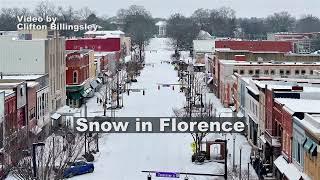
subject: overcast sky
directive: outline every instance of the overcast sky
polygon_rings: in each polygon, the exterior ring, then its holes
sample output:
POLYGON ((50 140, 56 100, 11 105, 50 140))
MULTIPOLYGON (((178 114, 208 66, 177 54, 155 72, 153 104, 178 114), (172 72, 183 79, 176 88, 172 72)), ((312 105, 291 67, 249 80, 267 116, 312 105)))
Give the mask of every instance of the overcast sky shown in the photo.
MULTIPOLYGON (((217 8, 223 6, 232 7, 236 12, 237 17, 261 17, 269 15, 275 12, 286 11, 297 17, 306 14, 312 14, 320 17, 320 0, 51 0, 58 5, 68 6, 70 5, 77 9, 86 6, 95 11, 100 15, 104 15, 111 16, 115 15, 119 8, 125 8, 133 4, 142 5, 152 13, 153 17, 169 17, 173 12, 178 12, 188 16, 191 15, 194 10, 198 8, 217 8)), ((0 8, 5 7, 24 7, 33 8, 40 0, 0 0, 0 8)))

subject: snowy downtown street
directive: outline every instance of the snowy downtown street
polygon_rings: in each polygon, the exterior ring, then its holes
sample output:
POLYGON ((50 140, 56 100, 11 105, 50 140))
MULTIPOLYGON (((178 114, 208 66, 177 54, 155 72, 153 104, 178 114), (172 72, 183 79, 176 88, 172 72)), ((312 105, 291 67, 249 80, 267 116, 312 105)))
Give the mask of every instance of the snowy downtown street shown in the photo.
MULTIPOLYGON (((95 172, 90 174, 79 176, 71 178, 77 180, 98 179, 121 180, 136 180, 147 179, 148 174, 140 172, 143 170, 150 170, 168 172, 216 173, 221 174, 224 172, 224 165, 212 162, 201 165, 197 165, 191 162, 192 148, 191 150, 192 137, 189 133, 181 134, 127 134, 103 134, 99 141, 100 151, 95 163, 95 172)), ((180 92, 178 87, 174 89, 167 87, 162 87, 158 89, 158 83, 178 83, 177 73, 172 65, 167 63, 161 63, 161 61, 168 61, 173 51, 168 50, 167 39, 152 39, 149 45, 146 49, 146 65, 137 79, 138 83, 133 83, 130 88, 139 88, 145 89, 145 96, 140 92, 131 92, 129 96, 125 93, 123 102, 125 107, 116 111, 116 117, 160 117, 173 116, 173 109, 183 107, 186 102, 184 94, 180 92)), ((103 111, 103 106, 97 105, 95 97, 88 102, 88 114, 92 116, 102 115, 103 111)), ((213 94, 209 94, 217 111, 222 110, 223 113, 227 109, 222 109, 218 100, 213 97, 213 94)), ((243 146, 247 151, 243 160, 245 168, 249 158, 250 146, 243 146)), ((199 180, 206 179, 215 179, 212 177, 189 176, 189 179, 195 179, 199 180)), ((245 141, 245 137, 238 137, 236 145, 238 147, 245 141)), ((153 179, 167 179, 165 178, 156 178, 153 174, 153 179)), ((181 179, 186 177, 181 175, 181 179)), ((229 147, 232 145, 230 140, 229 147)))
POLYGON ((0 1, 0 180, 219 180, 320 180, 320 21, 319 0, 293 2, 289 0, 260 2, 255 0, 240 1, 234 0, 215 2, 211 0, 186 1, 158 0, 82 1, 33 0, 24 2, 16 0, 0 1))

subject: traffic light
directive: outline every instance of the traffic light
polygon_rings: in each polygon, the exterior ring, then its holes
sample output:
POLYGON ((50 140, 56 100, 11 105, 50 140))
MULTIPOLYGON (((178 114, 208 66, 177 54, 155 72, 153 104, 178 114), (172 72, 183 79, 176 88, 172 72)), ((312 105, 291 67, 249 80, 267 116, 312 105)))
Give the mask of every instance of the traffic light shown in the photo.
POLYGON ((143 90, 143 95, 145 95, 145 90, 143 90))
POLYGON ((188 179, 187 175, 184 180, 188 180, 188 179))
POLYGON ((147 180, 152 180, 152 178, 150 174, 149 174, 147 178, 147 180))

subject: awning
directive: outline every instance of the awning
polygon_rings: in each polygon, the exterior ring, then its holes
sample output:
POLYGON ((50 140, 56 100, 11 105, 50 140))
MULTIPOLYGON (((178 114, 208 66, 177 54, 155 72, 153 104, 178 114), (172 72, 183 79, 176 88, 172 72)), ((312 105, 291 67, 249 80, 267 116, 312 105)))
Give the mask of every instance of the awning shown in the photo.
POLYGON ((307 175, 296 168, 294 164, 290 163, 287 162, 281 154, 274 162, 274 164, 277 168, 287 179, 294 180, 299 180, 301 179, 308 180, 310 179, 307 175))
POLYGON ((274 164, 281 173, 284 173, 287 167, 288 163, 283 157, 281 154, 274 162, 274 164))
POLYGON ((94 90, 97 86, 98 88, 98 82, 95 80, 94 80, 90 82, 90 85, 94 90))
POLYGON ((259 95, 259 91, 256 90, 249 86, 246 86, 247 89, 256 95, 259 95))
POLYGON ((92 88, 87 88, 87 89, 81 92, 81 96, 83 97, 87 97, 90 93, 92 90, 92 88))
POLYGON ((312 156, 317 156, 317 145, 315 144, 314 143, 310 151, 310 152, 312 156))
POLYGON ((43 129, 38 126, 33 127, 31 130, 30 128, 30 133, 31 131, 34 135, 38 135, 42 130, 43 129))
POLYGON ((56 113, 54 113, 51 117, 51 119, 57 120, 62 116, 60 114, 56 113))
POLYGON ((213 77, 211 77, 207 82, 207 84, 211 84, 213 81, 213 77))
POLYGON ((304 149, 308 150, 306 151, 309 152, 313 145, 313 141, 310 139, 306 138, 305 142, 303 144, 304 149))
POLYGON ((103 75, 110 76, 113 74, 109 71, 103 73, 105 74, 103 75))
POLYGON ((77 100, 81 99, 83 90, 75 92, 71 92, 67 93, 68 100, 69 99, 77 100))
POLYGON ((102 82, 103 81, 99 78, 96 79, 97 83, 101 84, 102 82))
POLYGON ((259 138, 262 143, 266 144, 266 140, 264 136, 265 135, 261 135, 259 138))

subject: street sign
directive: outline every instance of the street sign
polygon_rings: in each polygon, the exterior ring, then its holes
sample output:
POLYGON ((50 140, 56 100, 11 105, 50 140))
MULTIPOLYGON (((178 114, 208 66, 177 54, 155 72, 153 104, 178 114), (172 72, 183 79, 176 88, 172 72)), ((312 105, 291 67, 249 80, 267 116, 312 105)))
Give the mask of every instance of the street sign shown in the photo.
POLYGON ((179 173, 169 172, 156 172, 156 177, 162 177, 175 178, 179 178, 180 176, 180 174, 179 173))

